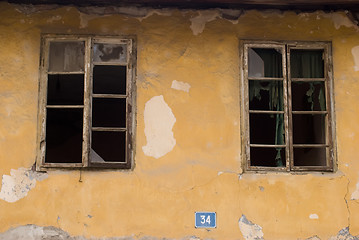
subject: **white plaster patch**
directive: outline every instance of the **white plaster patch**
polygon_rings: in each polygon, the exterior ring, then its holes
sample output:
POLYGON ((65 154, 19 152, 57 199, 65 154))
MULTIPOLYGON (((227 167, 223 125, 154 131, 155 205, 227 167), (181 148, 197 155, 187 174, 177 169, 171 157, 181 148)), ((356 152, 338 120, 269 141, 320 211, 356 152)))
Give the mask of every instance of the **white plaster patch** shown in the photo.
POLYGON ((355 65, 354 68, 355 71, 359 71, 359 46, 356 46, 352 48, 351 52, 353 56, 355 65))
POLYGON ((263 228, 258 225, 253 223, 246 218, 243 214, 239 220, 239 227, 244 239, 249 240, 263 240, 263 236, 264 236, 262 229, 263 228))
POLYGON ((12 203, 17 201, 27 196, 28 192, 36 186, 36 181, 41 181, 49 176, 45 173, 35 172, 31 170, 24 168, 19 168, 18 170, 12 169, 9 175, 2 175, 2 185, 0 193, 0 199, 12 203))
POLYGON ((355 190, 352 194, 351 196, 351 200, 359 200, 359 180, 356 185, 356 189, 355 190))
POLYGON ((189 92, 191 86, 190 85, 190 84, 184 82, 173 80, 172 83, 171 88, 174 89, 182 91, 189 92))
POLYGON ((57 16, 53 16, 47 20, 48 23, 52 23, 52 22, 61 20, 63 18, 59 15, 55 15, 57 16))
POLYGON ((310 214, 309 217, 311 219, 319 219, 319 216, 316 214, 310 214))
POLYGON ((141 21, 155 14, 161 16, 171 16, 172 14, 170 10, 168 9, 163 9, 159 10, 152 10, 147 13, 147 15, 141 18, 136 18, 140 21, 141 21))
POLYGON ((85 14, 81 12, 80 13, 80 26, 78 26, 82 29, 88 27, 88 23, 90 20, 98 18, 100 16, 92 15, 85 14))
POLYGON ((206 11, 199 11, 198 13, 199 15, 190 19, 191 23, 191 25, 190 27, 194 35, 198 35, 198 34, 203 32, 205 28, 206 23, 210 22, 216 19, 219 15, 218 11, 208 10, 206 11))
POLYGON ((81 13, 83 13, 87 15, 86 17, 82 16, 80 16, 82 22, 80 25, 83 27, 88 23, 85 22, 92 18, 96 17, 91 15, 103 16, 107 16, 117 14, 121 15, 125 17, 131 17, 135 18, 139 21, 141 21, 155 14, 159 15, 160 16, 171 16, 172 12, 171 10, 167 9, 164 8, 160 10, 151 8, 137 7, 110 7, 112 8, 104 7, 80 7, 79 9, 81 13))
POLYGON ((331 18, 333 22, 336 29, 338 29, 342 26, 348 27, 348 28, 352 27, 356 27, 356 26, 348 17, 343 15, 344 14, 336 13, 331 13, 331 18))
POLYGON ((144 115, 145 129, 145 134, 147 142, 147 145, 142 147, 142 149, 145 155, 153 157, 157 159, 165 155, 173 149, 176 144, 172 129, 176 120, 175 116, 173 114, 171 109, 164 100, 163 95, 152 97, 145 105, 144 115))

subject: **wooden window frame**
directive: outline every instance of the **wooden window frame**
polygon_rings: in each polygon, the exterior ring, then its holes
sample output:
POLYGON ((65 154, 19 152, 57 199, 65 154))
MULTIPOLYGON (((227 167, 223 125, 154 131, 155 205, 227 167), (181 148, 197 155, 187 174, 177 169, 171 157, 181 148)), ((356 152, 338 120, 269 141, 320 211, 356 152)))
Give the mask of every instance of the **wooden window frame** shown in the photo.
MULTIPOLYGON (((273 171, 282 172, 308 172, 312 171, 323 172, 331 172, 335 171, 336 148, 335 139, 334 104, 332 57, 331 42, 307 42, 285 41, 266 41, 246 40, 240 42, 242 67, 241 70, 241 109, 241 126, 242 145, 243 167, 244 171, 253 172, 273 171), (326 114, 326 123, 325 132, 326 140, 325 144, 326 150, 326 166, 294 166, 293 155, 293 146, 298 145, 305 145, 303 144, 293 144, 292 114, 297 111, 292 111, 291 94, 291 82, 299 79, 291 79, 290 56, 291 49, 298 49, 323 50, 324 54, 324 78, 320 80, 325 82, 326 114), (253 146, 265 147, 266 144, 250 144, 250 132, 249 113, 257 110, 249 110, 249 80, 262 80, 278 80, 283 81, 283 98, 284 108, 282 112, 284 115, 284 122, 285 144, 281 147, 285 147, 286 165, 282 167, 251 166, 250 157, 250 147, 253 146), (248 49, 253 47, 262 48, 272 48, 281 49, 282 53, 282 63, 283 77, 278 79, 270 78, 253 78, 248 76, 248 49)), ((317 111, 307 111, 313 114, 317 111)), ((256 112, 266 112, 260 110, 256 112)), ((321 144, 314 144, 319 146, 321 144)))
POLYGON ((70 35, 42 34, 41 39, 40 70, 39 89, 39 99, 37 149, 36 170, 43 171, 62 168, 67 169, 132 169, 134 165, 134 154, 135 118, 136 113, 134 107, 136 98, 135 93, 136 59, 136 41, 134 36, 108 36, 86 35, 70 35), (82 41, 85 43, 84 62, 84 72, 61 72, 58 74, 84 74, 84 101, 83 105, 71 106, 71 108, 83 108, 82 163, 53 163, 45 162, 46 140, 46 114, 47 108, 65 108, 70 106, 63 105, 47 106, 47 96, 48 74, 57 74, 59 73, 49 71, 49 64, 50 42, 65 42, 67 41, 71 42, 78 41, 82 41), (93 62, 93 44, 98 42, 113 44, 125 44, 127 47, 127 58, 125 63, 110 64, 112 65, 123 66, 127 66, 126 79, 126 95, 117 94, 119 96, 114 96, 115 94, 94 94, 92 90, 93 81, 92 76, 93 67, 100 64, 93 62), (91 144, 91 132, 96 130, 117 131, 126 131, 126 153, 125 162, 91 162, 90 156, 91 144), (107 98, 105 97, 126 98, 126 128, 100 128, 92 127, 92 97, 107 98), (101 96, 103 95, 112 95, 110 96, 101 96))

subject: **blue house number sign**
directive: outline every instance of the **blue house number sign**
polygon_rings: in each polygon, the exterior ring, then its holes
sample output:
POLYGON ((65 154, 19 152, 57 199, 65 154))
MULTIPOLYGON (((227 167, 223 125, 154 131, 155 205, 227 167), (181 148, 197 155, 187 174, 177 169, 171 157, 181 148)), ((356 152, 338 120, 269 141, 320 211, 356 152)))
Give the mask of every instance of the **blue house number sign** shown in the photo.
POLYGON ((214 212, 195 212, 195 227, 198 228, 216 228, 216 213, 214 212))

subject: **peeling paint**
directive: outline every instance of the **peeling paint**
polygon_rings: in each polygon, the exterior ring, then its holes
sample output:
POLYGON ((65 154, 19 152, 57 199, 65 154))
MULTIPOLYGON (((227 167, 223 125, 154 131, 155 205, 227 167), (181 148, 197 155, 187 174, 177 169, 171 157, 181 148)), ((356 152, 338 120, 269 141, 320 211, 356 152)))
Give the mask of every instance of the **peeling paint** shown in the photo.
POLYGON ((171 109, 164 100, 163 95, 152 97, 145 105, 144 116, 145 128, 145 132, 147 143, 147 145, 142 147, 143 151, 147 156, 151 156, 157 159, 165 155, 173 149, 176 144, 172 129, 176 120, 175 116, 173 114, 171 109))
POLYGON ((194 17, 190 19, 191 23, 191 25, 190 27, 194 35, 198 35, 198 34, 203 32, 205 28, 206 23, 210 22, 214 20, 218 17, 219 17, 219 13, 218 11, 208 10, 206 11, 198 11, 198 16, 194 17))
MULTIPOLYGON (((9 229, 9 230, 3 233, 0 233, 0 240, 42 240, 46 239, 69 240, 175 240, 172 238, 159 238, 151 236, 133 237, 134 236, 112 237, 103 237, 97 238, 93 237, 87 238, 83 236, 72 236, 67 232, 59 228, 51 226, 45 226, 45 227, 34 225, 30 225, 21 226, 9 229)), ((178 239, 180 240, 200 240, 200 238, 193 236, 188 236, 178 239)))
POLYGON ((16 11, 17 11, 26 15, 30 15, 36 13, 44 11, 53 10, 58 8, 61 6, 54 4, 47 4, 39 5, 23 4, 19 4, 21 5, 16 5, 16 11))
POLYGON ((316 235, 311 237, 306 239, 307 240, 322 240, 317 236, 316 235))
POLYGON ((53 16, 47 20, 47 23, 51 23, 55 21, 58 21, 62 19, 62 17, 58 15, 54 16, 53 16))
POLYGON ((49 176, 45 173, 35 172, 31 170, 25 168, 21 168, 17 170, 12 169, 9 175, 2 175, 2 185, 0 193, 0 199, 12 203, 17 201, 27 196, 28 192, 36 186, 36 181, 41 181, 49 176))
POLYGON ((243 13, 244 12, 243 10, 235 9, 220 9, 221 15, 222 18, 227 20, 229 21, 233 24, 238 24, 239 20, 239 18, 243 13))
POLYGON ((354 46, 356 47, 353 47, 351 51, 353 56, 355 65, 354 68, 355 71, 359 71, 359 46, 354 46))
POLYGON ((309 217, 311 219, 319 219, 319 216, 316 214, 310 214, 309 217))
POLYGON ((349 229, 348 227, 345 228, 339 231, 337 235, 335 236, 330 237, 328 240, 358 240, 359 238, 359 234, 358 236, 354 236, 350 234, 349 229))
POLYGON ((359 180, 356 185, 356 189, 355 190, 352 194, 351 196, 351 200, 359 200, 359 180))
POLYGON ((239 220, 239 227, 241 232, 243 236, 246 240, 263 240, 264 238, 263 239, 264 233, 263 235, 262 227, 258 225, 253 223, 247 219, 245 215, 242 215, 240 219, 239 220))
POLYGON ((143 20, 155 14, 162 16, 171 16, 172 12, 170 9, 158 9, 139 7, 118 7, 113 6, 109 7, 82 7, 78 8, 80 12, 90 16, 90 15, 105 16, 109 15, 118 14, 127 17, 131 17, 135 18, 141 22, 143 20))
POLYGON ((338 30, 342 26, 350 28, 351 27, 357 28, 357 26, 346 16, 342 14, 338 13, 331 13, 330 15, 336 29, 338 30))
POLYGON ((191 86, 190 85, 190 84, 184 82, 173 80, 172 83, 171 88, 174 89, 182 91, 189 92, 191 86))
POLYGON ((98 18, 99 17, 95 15, 91 15, 85 14, 81 12, 80 13, 80 27, 79 25, 80 29, 82 29, 88 27, 88 23, 90 20, 98 18))

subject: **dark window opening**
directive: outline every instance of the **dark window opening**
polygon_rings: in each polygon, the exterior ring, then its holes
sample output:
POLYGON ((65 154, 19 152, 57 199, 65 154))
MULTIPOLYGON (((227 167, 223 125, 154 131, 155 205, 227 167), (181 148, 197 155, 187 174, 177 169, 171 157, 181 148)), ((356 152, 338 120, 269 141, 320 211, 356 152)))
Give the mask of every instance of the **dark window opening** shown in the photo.
POLYGON ((135 67, 134 39, 103 36, 99 38, 92 36, 76 36, 47 34, 42 37, 42 47, 40 72, 40 92, 39 125, 41 129, 38 145, 37 170, 46 170, 50 168, 117 168, 130 169, 132 164, 132 151, 133 131, 132 120, 134 113, 130 108, 134 99, 133 91, 135 67))
POLYGON ((265 77, 280 78, 283 76, 282 69, 282 54, 280 50, 269 48, 250 48, 248 51, 248 61, 249 59, 248 68, 248 72, 249 77, 265 77))
POLYGON ((246 132, 248 141, 247 148, 247 169, 260 170, 269 167, 275 169, 298 170, 309 170, 314 169, 333 170, 332 157, 329 153, 332 148, 332 143, 330 127, 330 114, 328 104, 328 74, 324 71, 328 70, 329 59, 326 59, 329 44, 325 43, 313 45, 313 49, 310 49, 311 45, 302 44, 303 48, 296 46, 288 46, 284 44, 251 44, 251 47, 245 48, 246 54, 247 71, 245 71, 247 84, 247 107, 246 124, 249 128, 246 132))
POLYGON ((48 81, 47 104, 50 105, 83 105, 84 93, 84 74, 58 74, 54 75, 48 74, 48 81))
POLYGON ((285 158, 286 160, 285 152, 285 148, 269 148, 271 147, 265 148, 251 147, 250 150, 250 154, 251 164, 252 166, 267 167, 282 167, 286 165, 285 158))
POLYGON ((291 75, 292 78, 324 78, 324 67, 323 50, 310 50, 296 49, 292 49, 290 53, 290 57, 291 75))
POLYGON ((125 162, 126 156, 126 132, 112 132, 92 131, 92 149, 93 153, 91 161, 94 162, 125 162))
POLYGON ((118 98, 120 99, 114 98, 93 98, 92 125, 94 127, 119 127, 126 128, 126 99, 118 98))
POLYGON ((100 65, 96 65, 93 69, 93 93, 98 94, 119 94, 126 95, 126 78, 127 66, 114 66, 100 65))
POLYGON ((326 148, 298 148, 294 147, 294 166, 325 166, 327 165, 326 158, 326 148))
POLYGON ((51 109, 47 109, 46 132, 46 148, 45 163, 82 163, 82 158, 83 114, 83 109, 53 109, 49 108, 51 109))

